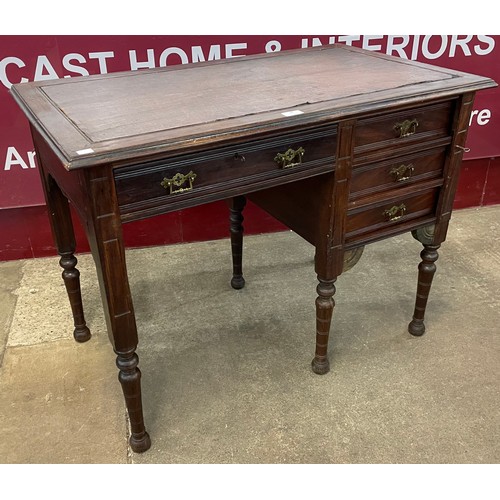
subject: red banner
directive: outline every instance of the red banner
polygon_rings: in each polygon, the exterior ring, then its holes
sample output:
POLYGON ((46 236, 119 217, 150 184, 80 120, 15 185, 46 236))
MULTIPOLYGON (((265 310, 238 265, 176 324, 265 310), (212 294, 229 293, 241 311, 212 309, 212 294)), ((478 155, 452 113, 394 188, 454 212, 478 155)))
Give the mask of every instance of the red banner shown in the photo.
MULTIPOLYGON (((0 105, 3 113, 0 119, 0 209, 40 205, 44 203, 27 121, 9 94, 8 89, 15 83, 141 69, 244 56, 253 54, 308 47, 321 44, 344 43, 405 58, 490 77, 500 83, 500 36, 474 35, 382 35, 378 36, 346 35, 303 36, 299 35, 271 36, 91 36, 0 36, 0 105)), ((500 156, 500 146, 496 138, 500 113, 500 90, 494 89, 477 93, 467 145, 470 149, 466 159, 500 156)))

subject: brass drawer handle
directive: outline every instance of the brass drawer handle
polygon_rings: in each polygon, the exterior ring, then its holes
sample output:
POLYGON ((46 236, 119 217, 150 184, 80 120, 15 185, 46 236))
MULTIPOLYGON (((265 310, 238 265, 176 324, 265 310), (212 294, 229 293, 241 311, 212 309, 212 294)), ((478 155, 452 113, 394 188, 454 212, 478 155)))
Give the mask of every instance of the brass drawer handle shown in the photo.
POLYGON ((394 178, 395 182, 403 182, 410 179, 412 176, 414 171, 414 167, 411 163, 406 165, 402 163, 400 166, 394 167, 389 172, 394 178))
POLYGON ((305 153, 305 149, 303 147, 299 147, 297 150, 291 149, 293 148, 288 149, 285 153, 279 153, 275 156, 274 160, 280 168, 284 169, 294 167, 299 165, 302 163, 302 159, 305 153))
POLYGON ((416 130, 419 124, 416 118, 411 120, 405 120, 402 122, 395 124, 393 128, 398 133, 400 138, 410 136, 416 133, 416 130))
POLYGON ((396 205, 384 211, 383 215, 387 218, 385 219, 390 222, 398 220, 404 216, 407 210, 406 204, 402 203, 402 204, 398 206, 396 205))
POLYGON ((191 171, 187 174, 176 173, 171 179, 164 178, 161 184, 162 187, 170 190, 170 194, 182 193, 193 189, 193 183, 197 176, 198 175, 191 171), (181 187, 187 182, 189 182, 189 186, 185 187, 181 187))

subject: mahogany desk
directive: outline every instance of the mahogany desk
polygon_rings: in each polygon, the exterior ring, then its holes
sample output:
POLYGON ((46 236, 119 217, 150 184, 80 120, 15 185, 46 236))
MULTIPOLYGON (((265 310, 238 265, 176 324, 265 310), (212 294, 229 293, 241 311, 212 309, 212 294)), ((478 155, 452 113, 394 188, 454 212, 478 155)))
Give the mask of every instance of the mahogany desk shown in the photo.
POLYGON ((151 441, 144 427, 137 353, 138 337, 126 266, 122 234, 123 223, 221 199, 229 200, 234 289, 244 287, 242 271, 242 213, 246 196, 315 246, 315 268, 318 278, 316 350, 312 368, 318 374, 328 373, 327 345, 334 302, 335 282, 346 266, 354 264, 364 244, 409 231, 423 243, 414 316, 408 331, 415 336, 424 334, 424 313, 440 245, 446 238, 475 91, 497 85, 489 79, 339 45, 182 66, 14 85, 11 92, 30 122, 53 231, 74 318, 74 338, 81 343, 91 338, 83 313, 69 200, 84 223, 96 265, 110 340, 117 355, 117 365, 131 424, 130 445, 135 452, 148 450, 151 441))

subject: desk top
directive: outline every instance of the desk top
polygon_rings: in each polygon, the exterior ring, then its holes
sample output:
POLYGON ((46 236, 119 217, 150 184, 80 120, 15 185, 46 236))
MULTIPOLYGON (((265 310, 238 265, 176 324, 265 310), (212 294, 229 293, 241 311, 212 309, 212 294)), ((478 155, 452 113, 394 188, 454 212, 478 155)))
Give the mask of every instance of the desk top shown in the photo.
POLYGON ((122 161, 207 145, 286 129, 296 125, 312 126, 363 112, 371 112, 383 107, 417 103, 423 99, 444 97, 495 86, 495 82, 490 79, 342 45, 320 47, 171 67, 20 84, 14 85, 10 91, 33 125, 51 145, 67 170, 110 162, 122 161))

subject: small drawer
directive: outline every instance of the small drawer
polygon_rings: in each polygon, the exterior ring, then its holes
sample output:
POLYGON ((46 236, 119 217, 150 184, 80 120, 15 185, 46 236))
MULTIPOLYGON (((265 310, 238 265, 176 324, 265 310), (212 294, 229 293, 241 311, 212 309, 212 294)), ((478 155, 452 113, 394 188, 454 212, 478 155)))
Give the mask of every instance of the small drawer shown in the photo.
POLYGON ((381 115, 370 118, 359 120, 355 130, 355 154, 376 148, 405 145, 411 142, 443 137, 450 135, 450 126, 453 102, 448 101, 441 103, 407 110, 394 113, 381 115))
POLYGON ((422 181, 440 177, 442 176, 446 154, 446 149, 443 147, 425 151, 410 155, 401 156, 397 158, 386 161, 366 165, 353 169, 350 192, 350 199, 357 199, 371 194, 422 181))
POLYGON ((260 188, 283 183, 283 176, 290 176, 294 180, 333 171, 335 160, 337 126, 332 125, 296 134, 292 134, 184 155, 164 160, 119 168, 115 169, 115 181, 119 203, 123 214, 136 209, 142 210, 143 205, 154 203, 161 205, 175 204, 180 200, 203 198, 203 203, 210 197, 220 199, 226 197, 220 193, 226 193, 239 186, 244 186, 250 191, 254 182, 260 188))
POLYGON ((364 233, 371 233, 375 231, 382 231, 386 228, 393 226, 402 224, 412 220, 435 215, 436 206, 439 188, 435 187, 421 192, 409 194, 398 198, 394 196, 392 199, 383 201, 359 208, 352 209, 348 212, 346 230, 346 241, 355 238, 364 233))

